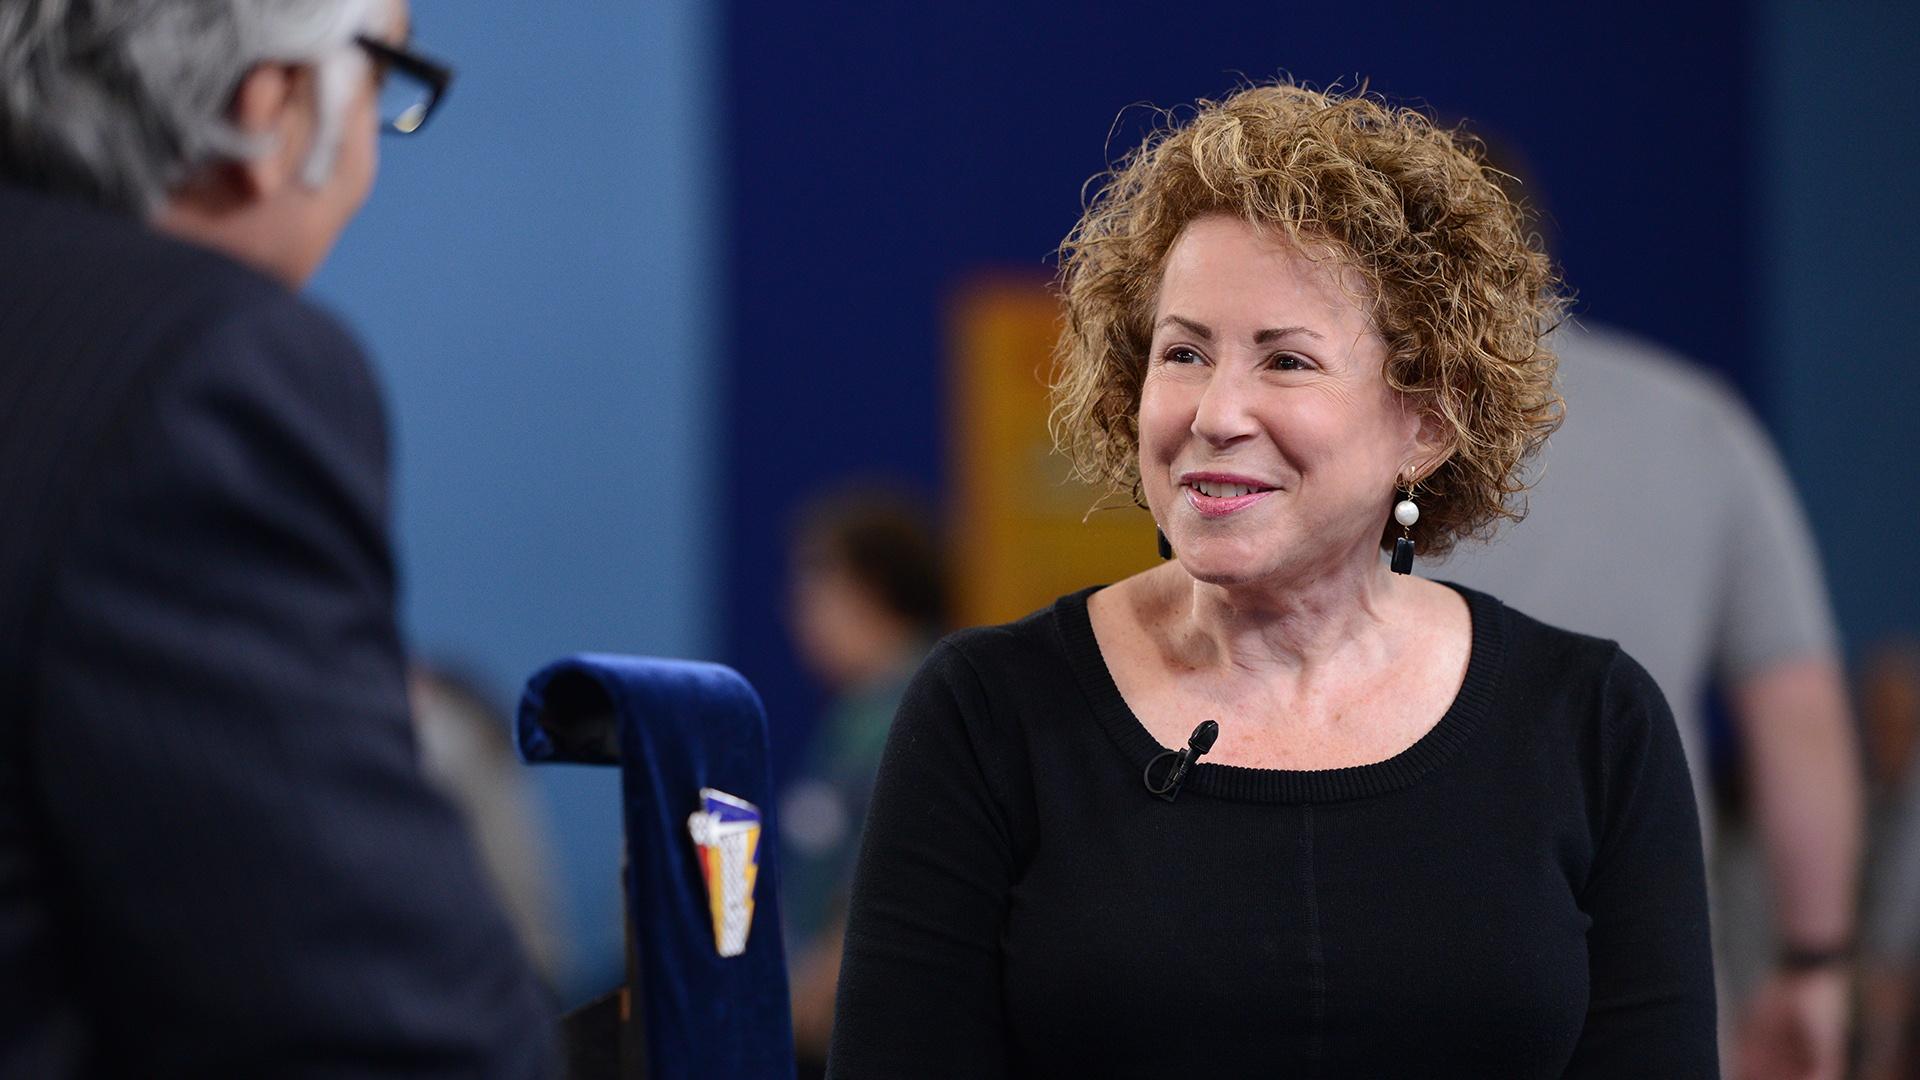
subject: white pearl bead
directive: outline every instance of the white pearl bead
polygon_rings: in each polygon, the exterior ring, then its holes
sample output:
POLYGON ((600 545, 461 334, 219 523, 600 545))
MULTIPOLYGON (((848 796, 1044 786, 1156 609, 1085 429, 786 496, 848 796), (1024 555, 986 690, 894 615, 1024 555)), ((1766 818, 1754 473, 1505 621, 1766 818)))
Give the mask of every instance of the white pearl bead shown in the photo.
POLYGON ((1419 518, 1419 510, 1417 506, 1410 498, 1399 502, 1394 509, 1394 518, 1401 526, 1410 527, 1416 523, 1419 518))

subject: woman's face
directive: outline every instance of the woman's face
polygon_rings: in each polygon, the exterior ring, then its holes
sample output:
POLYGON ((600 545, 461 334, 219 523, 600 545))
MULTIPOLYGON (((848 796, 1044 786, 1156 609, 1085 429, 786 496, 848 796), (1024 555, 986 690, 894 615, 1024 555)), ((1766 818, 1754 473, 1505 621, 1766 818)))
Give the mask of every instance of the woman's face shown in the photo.
POLYGON ((1200 580, 1227 586, 1314 574, 1363 558, 1378 560, 1378 541, 1394 500, 1397 482, 1423 454, 1419 418, 1385 382, 1386 344, 1371 324, 1358 274, 1331 256, 1312 261, 1284 237, 1225 214, 1192 221, 1168 253, 1154 313, 1152 341, 1140 405, 1140 470, 1145 498, 1186 570, 1200 580))

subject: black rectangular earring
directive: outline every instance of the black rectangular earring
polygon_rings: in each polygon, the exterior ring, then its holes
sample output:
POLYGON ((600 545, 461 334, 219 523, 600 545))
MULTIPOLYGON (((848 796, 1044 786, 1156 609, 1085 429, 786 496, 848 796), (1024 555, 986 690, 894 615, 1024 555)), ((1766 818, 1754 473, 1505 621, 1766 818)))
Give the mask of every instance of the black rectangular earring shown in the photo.
POLYGON ((1393 512, 1394 519, 1403 529, 1402 537, 1396 538, 1390 568, 1393 573, 1411 575, 1415 545, 1410 536, 1410 529, 1419 519, 1419 509, 1413 499, 1413 486, 1409 482, 1406 493, 1406 497, 1397 503, 1393 512))
POLYGON ((1411 539, 1404 536, 1396 539, 1390 566, 1391 571, 1398 574, 1407 575, 1411 574, 1414 552, 1414 544, 1411 539))
POLYGON ((1173 550, 1163 531, 1156 527, 1157 547, 1159 557, 1163 560, 1169 560, 1173 558, 1173 550))

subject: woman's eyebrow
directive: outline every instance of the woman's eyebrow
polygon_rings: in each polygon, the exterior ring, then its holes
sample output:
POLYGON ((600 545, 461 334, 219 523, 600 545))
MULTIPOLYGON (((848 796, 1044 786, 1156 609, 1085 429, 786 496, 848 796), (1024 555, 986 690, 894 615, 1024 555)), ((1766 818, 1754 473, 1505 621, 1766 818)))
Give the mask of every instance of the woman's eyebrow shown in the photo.
MULTIPOLYGON (((1318 340, 1324 340, 1324 336, 1318 332, 1303 326, 1290 326, 1286 327, 1262 329, 1253 335, 1254 344, 1265 344, 1292 335, 1301 335, 1318 340)), ((1156 324, 1156 328, 1163 327, 1170 323, 1177 324, 1205 341, 1213 340, 1213 331, 1205 325, 1190 319, 1177 315, 1167 315, 1156 324)))
POLYGON ((1323 335, 1313 330, 1303 326, 1291 326, 1287 327, 1263 329, 1257 332, 1253 339, 1256 344, 1265 344, 1278 339, 1292 335, 1303 335, 1318 340, 1324 340, 1323 335))
POLYGON ((1204 340, 1211 341, 1214 335, 1210 328, 1198 322, 1176 315, 1169 315, 1162 318, 1155 328, 1163 327, 1169 323, 1175 323, 1204 340))

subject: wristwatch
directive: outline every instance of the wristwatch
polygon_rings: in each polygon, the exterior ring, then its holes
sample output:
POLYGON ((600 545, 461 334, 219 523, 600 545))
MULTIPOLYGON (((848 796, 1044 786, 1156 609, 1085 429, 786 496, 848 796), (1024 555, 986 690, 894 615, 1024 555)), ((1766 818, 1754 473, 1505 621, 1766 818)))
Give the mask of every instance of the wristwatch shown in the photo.
POLYGON ((1855 945, 1849 940, 1838 944, 1812 947, 1788 944, 1782 946, 1776 960, 1778 967, 1785 971, 1795 973, 1809 973, 1848 965, 1853 961, 1855 954, 1855 945))

